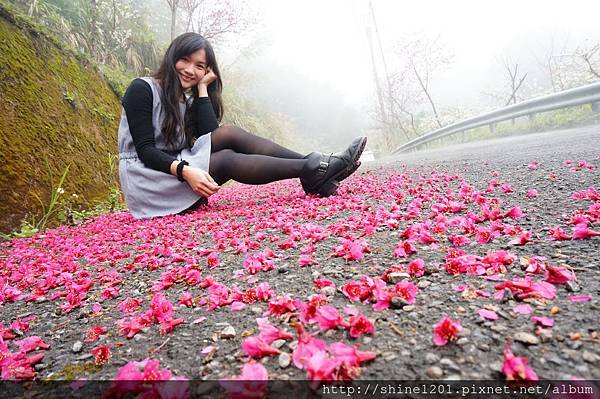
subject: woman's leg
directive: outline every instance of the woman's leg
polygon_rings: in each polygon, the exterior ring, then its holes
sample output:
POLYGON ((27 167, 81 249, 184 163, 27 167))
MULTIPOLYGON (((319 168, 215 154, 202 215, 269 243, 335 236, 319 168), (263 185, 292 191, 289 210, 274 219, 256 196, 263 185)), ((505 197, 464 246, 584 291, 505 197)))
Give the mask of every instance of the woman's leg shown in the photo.
POLYGON ((211 135, 211 152, 218 152, 222 150, 229 149, 238 153, 264 155, 272 157, 290 159, 302 159, 303 155, 288 149, 269 140, 248 132, 238 127, 229 125, 225 125, 214 130, 211 135))
POLYGON ((211 153, 210 160, 209 173, 217 183, 220 185, 231 179, 247 184, 264 184, 285 179, 302 177, 312 173, 310 167, 314 161, 306 159, 288 159, 256 154, 245 154, 234 151, 230 149, 224 149, 211 153))

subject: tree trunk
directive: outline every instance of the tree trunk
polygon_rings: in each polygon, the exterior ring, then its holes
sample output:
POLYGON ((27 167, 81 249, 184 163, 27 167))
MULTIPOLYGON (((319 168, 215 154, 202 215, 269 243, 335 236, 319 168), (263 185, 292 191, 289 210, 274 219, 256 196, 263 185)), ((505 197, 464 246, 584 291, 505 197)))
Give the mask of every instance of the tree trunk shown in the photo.
POLYGON ((31 3, 28 13, 28 16, 31 17, 32 17, 33 13, 37 7, 37 0, 33 0, 31 3))
POLYGON ((90 38, 90 53, 93 58, 96 58, 96 45, 95 45, 97 38, 96 39, 97 27, 97 0, 90 0, 90 30, 89 34, 90 38))
POLYGON ((170 7, 171 13, 171 23, 170 34, 171 42, 175 37, 176 15, 179 4, 179 0, 167 0, 168 3, 170 7))

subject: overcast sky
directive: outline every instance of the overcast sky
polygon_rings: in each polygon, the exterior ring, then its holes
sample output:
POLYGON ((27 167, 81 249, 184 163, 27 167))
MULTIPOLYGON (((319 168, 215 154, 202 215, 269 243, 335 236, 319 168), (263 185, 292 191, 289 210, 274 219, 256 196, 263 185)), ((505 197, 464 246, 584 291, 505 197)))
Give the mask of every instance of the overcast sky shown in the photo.
MULTIPOLYGON (((443 73, 438 75, 434 89, 441 102, 451 102, 458 91, 475 102, 489 81, 493 66, 498 63, 498 57, 508 48, 516 46, 529 38, 538 37, 537 41, 543 42, 552 35, 600 40, 600 1, 511 0, 489 1, 456 0, 448 1, 416 0, 412 1, 372 0, 384 52, 392 52, 394 41, 403 36, 439 35, 454 56, 452 65, 443 73)), ((295 71, 309 79, 328 84, 342 92, 347 101, 359 103, 373 93, 372 66, 365 32, 369 17, 369 0, 260 0, 255 7, 261 21, 256 35, 263 40, 261 62, 295 71)))

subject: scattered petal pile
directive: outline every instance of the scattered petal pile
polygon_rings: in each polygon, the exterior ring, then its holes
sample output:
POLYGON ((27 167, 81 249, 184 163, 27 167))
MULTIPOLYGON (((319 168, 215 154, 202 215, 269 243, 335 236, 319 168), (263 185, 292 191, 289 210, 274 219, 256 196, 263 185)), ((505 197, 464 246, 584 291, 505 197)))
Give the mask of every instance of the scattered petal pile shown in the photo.
MULTIPOLYGON (((561 313, 549 314, 540 310, 560 298, 583 308, 595 298, 587 292, 566 296, 566 289, 578 281, 575 269, 542 253, 527 253, 529 246, 567 241, 597 240, 600 235, 600 195, 594 186, 569 194, 579 208, 545 228, 524 224, 543 189, 520 188, 502 180, 498 171, 480 188, 456 174, 434 170, 427 173, 407 168, 400 172, 380 170, 351 177, 340 189, 338 195, 327 198, 305 196, 296 182, 288 181, 257 187, 239 185, 221 190, 207 206, 189 214, 137 221, 125 212, 98 217, 75 227, 63 226, 37 235, 0 244, 0 306, 8 310, 27 304, 35 315, 0 321, 0 363, 3 379, 21 380, 37 378, 34 366, 54 344, 35 335, 22 337, 36 320, 36 305, 45 303, 58 315, 81 314, 93 321, 79 335, 98 368, 113 367, 111 359, 124 357, 142 332, 144 337, 175 337, 181 331, 199 331, 213 314, 243 314, 250 333, 232 338, 238 348, 236 371, 218 375, 230 397, 264 397, 269 373, 278 373, 271 357, 289 356, 293 365, 318 386, 320 382, 358 379, 364 369, 379 361, 380 351, 370 350, 395 309, 427 309, 428 303, 427 286, 440 274, 454 280, 449 292, 461 301, 473 302, 473 312, 456 312, 450 303, 446 314, 437 314, 424 325, 432 352, 454 348, 464 328, 478 322, 491 327, 501 318, 519 318, 538 334, 550 334, 554 325, 566 322, 561 313), (287 275, 313 276, 304 281, 304 286, 282 289, 287 275), (248 308, 263 312, 257 318, 248 308)), ((126 363, 117 372, 109 393, 115 397, 140 394, 159 398, 164 387, 149 382, 177 379, 154 358, 126 363)), ((507 380, 538 380, 526 357, 515 357, 507 339, 502 370, 507 380)), ((218 346, 199 343, 197 371, 215 355, 218 346)), ((527 174, 547 175, 546 165, 534 160, 527 167, 527 174)), ((593 173, 595 166, 583 161, 570 169, 574 173, 593 173)), ((185 397, 189 386, 181 385, 167 397, 185 397)), ((397 339, 407 332, 397 328, 397 339)))

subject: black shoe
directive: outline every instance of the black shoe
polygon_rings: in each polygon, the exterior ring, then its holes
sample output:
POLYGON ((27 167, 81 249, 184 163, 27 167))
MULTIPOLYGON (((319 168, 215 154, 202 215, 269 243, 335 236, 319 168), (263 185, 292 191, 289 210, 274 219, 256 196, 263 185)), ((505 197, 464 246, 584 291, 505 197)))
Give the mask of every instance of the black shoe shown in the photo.
POLYGON ((362 136, 355 139, 345 151, 333 154, 334 157, 338 157, 344 159, 348 161, 348 165, 345 171, 339 175, 336 179, 339 183, 345 179, 355 172, 361 164, 359 160, 366 146, 367 140, 367 136, 362 136))
POLYGON ((363 136, 354 140, 348 148, 344 151, 327 155, 315 152, 308 155, 304 158, 309 159, 308 169, 317 171, 309 177, 301 178, 301 183, 304 190, 307 194, 318 194, 324 197, 329 196, 336 192, 340 182, 355 172, 360 165, 359 159, 366 145, 367 137, 363 136))
MULTIPOLYGON (((327 180, 327 175, 330 175, 334 167, 330 166, 329 160, 332 155, 325 155, 317 152, 313 152, 304 157, 304 158, 309 160, 307 169, 311 171, 311 177, 300 178, 301 184, 306 194, 317 194, 323 197, 330 196, 336 192, 339 184, 336 180, 327 180)), ((337 169, 340 169, 338 165, 337 169)))

